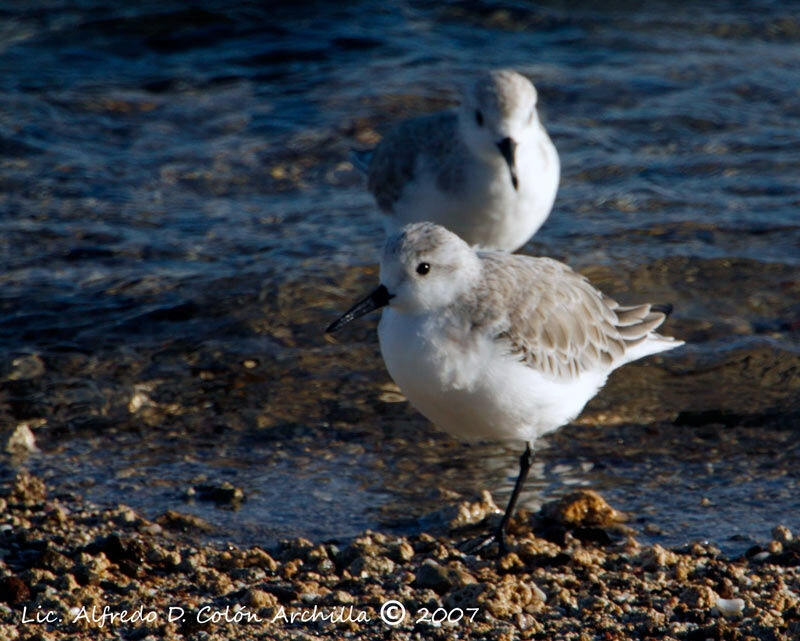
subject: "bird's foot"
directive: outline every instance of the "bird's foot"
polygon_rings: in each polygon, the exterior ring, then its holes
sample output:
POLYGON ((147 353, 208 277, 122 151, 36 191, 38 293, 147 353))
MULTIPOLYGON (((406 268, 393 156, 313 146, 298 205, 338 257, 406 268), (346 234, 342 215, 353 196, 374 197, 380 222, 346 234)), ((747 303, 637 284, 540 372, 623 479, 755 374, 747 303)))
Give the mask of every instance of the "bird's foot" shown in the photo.
POLYGON ((484 537, 468 541, 463 550, 469 554, 474 555, 482 555, 485 553, 490 552, 488 555, 492 556, 491 551, 496 545, 497 558, 503 557, 509 550, 506 535, 504 530, 497 530, 494 534, 484 537))

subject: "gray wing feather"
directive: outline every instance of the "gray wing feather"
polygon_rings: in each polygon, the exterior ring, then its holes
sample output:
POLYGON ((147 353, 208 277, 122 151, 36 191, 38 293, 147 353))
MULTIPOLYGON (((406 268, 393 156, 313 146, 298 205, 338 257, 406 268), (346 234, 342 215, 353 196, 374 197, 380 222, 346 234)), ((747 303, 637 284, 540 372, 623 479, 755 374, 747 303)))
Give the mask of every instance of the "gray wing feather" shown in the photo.
POLYGON ((476 325, 491 327, 496 333, 496 340, 506 345, 511 352, 531 367, 557 379, 572 377, 589 370, 611 367, 624 356, 627 350, 645 340, 666 319, 666 314, 653 310, 650 304, 623 307, 594 288, 586 279, 563 264, 547 258, 537 258, 481 252, 488 287, 482 290, 486 294, 482 300, 475 300, 473 309, 478 309, 476 325))
POLYGON ((435 171, 440 182, 450 180, 443 177, 443 173, 459 171, 459 167, 451 161, 458 143, 457 132, 457 117, 455 113, 444 112, 403 121, 385 137, 374 151, 368 169, 368 187, 376 199, 380 208, 387 213, 391 213, 395 202, 400 199, 406 186, 415 178, 415 172, 421 159, 435 171))

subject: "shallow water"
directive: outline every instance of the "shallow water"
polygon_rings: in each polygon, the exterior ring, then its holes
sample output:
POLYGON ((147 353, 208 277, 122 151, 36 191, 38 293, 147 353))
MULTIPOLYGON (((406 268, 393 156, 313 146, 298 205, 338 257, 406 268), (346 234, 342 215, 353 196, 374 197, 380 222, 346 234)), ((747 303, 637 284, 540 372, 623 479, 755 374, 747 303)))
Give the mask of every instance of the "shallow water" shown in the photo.
POLYGON ((346 537, 366 527, 408 529, 436 524, 436 509, 486 487, 501 501, 510 490, 518 453, 498 445, 464 447, 437 433, 413 410, 393 397, 377 349, 373 318, 328 341, 321 330, 376 280, 374 264, 382 236, 375 205, 348 159, 349 148, 371 146, 394 120, 453 105, 460 87, 479 66, 512 66, 532 77, 539 91, 541 113, 561 156, 563 177, 554 213, 523 252, 565 259, 621 302, 670 301, 676 306, 667 328, 688 346, 617 371, 579 421, 553 437, 527 495, 530 508, 574 485, 596 487, 653 539, 673 544, 700 537, 739 551, 779 522, 798 529, 798 469, 800 262, 800 22, 791 6, 778 2, 635 5, 612 3, 599 12, 591 3, 460 3, 306 4, 267 10, 246 4, 221 12, 215 3, 117 3, 45 1, 6 3, 0 11, 0 410, 4 426, 31 421, 43 454, 3 463, 6 472, 25 464, 100 503, 128 502, 153 517, 170 508, 197 513, 217 527, 214 538, 263 543, 298 534, 318 539, 346 537), (188 486, 226 481, 244 489, 247 499, 236 509, 184 498, 188 486))

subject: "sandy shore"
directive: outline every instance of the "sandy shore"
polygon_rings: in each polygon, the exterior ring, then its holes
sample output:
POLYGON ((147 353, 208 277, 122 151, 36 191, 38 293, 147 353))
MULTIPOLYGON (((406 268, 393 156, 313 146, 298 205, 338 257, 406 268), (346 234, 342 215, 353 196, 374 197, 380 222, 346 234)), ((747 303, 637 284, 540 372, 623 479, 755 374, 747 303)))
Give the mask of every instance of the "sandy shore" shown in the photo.
POLYGON ((150 522, 124 505, 102 510, 75 496, 53 496, 40 479, 21 472, 0 491, 0 639, 88 639, 103 636, 130 639, 304 639, 327 638, 378 639, 558 639, 584 641, 592 639, 789 640, 800 639, 800 544, 784 526, 776 526, 768 547, 750 549, 743 558, 727 559, 711 545, 691 544, 673 550, 639 544, 622 516, 594 492, 581 491, 545 505, 537 515, 522 513, 512 528, 512 550, 501 559, 469 553, 497 517, 490 495, 452 507, 451 534, 437 537, 424 533, 409 538, 367 532, 351 541, 337 544, 288 539, 274 549, 227 547, 223 550, 191 543, 203 523, 195 517, 170 511, 150 522))

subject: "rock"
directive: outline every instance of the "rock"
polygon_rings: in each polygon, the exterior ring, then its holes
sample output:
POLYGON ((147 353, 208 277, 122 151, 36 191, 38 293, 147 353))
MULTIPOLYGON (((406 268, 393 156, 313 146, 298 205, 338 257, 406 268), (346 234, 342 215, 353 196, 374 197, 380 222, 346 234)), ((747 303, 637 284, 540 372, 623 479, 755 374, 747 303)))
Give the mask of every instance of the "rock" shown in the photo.
POLYGON ((388 575, 394 571, 396 566, 394 562, 386 556, 380 555, 371 555, 367 554, 358 557, 347 567, 352 576, 365 578, 368 577, 380 577, 388 575))
POLYGON ((80 585, 75 578, 73 574, 67 573, 60 576, 55 582, 55 587, 61 592, 73 592, 79 589, 80 585))
POLYGON ((35 437, 28 422, 21 422, 9 433, 5 448, 6 452, 13 455, 24 455, 39 451, 38 450, 35 437))
POLYGON ((194 486, 194 492, 192 496, 202 501, 209 501, 219 504, 236 506, 245 500, 245 495, 243 489, 234 486, 229 482, 225 481, 218 485, 200 485, 194 486))
POLYGON ((409 562, 413 557, 415 553, 413 547, 406 541, 400 541, 390 544, 388 550, 390 555, 393 560, 399 563, 409 562))
POLYGON ((279 602, 276 596, 272 594, 256 588, 249 588, 244 595, 244 601, 246 605, 257 608, 277 606, 279 602))
POLYGON ((610 506, 597 492, 590 490, 579 490, 570 493, 558 500, 546 503, 542 506, 540 514, 546 519, 569 528, 586 528, 597 527, 602 528, 616 525, 626 520, 624 515, 610 506))
POLYGON ((637 560, 640 565, 647 571, 654 571, 675 565, 679 561, 679 556, 675 553, 655 543, 652 547, 646 548, 641 551, 637 560))
POLYGON ((153 566, 170 569, 177 567, 181 562, 181 557, 178 552, 169 550, 156 543, 152 543, 147 546, 146 553, 146 561, 153 566))
POLYGON ((46 499, 46 486, 40 479, 31 475, 26 472, 22 472, 17 474, 10 489, 6 497, 8 503, 28 507, 32 507, 43 504, 46 499))
POLYGON ((100 552, 95 555, 84 553, 80 554, 79 561, 75 566, 73 572, 78 583, 82 585, 97 585, 102 580, 106 578, 107 573, 110 563, 104 553, 100 552))
POLYGON ((771 531, 772 539, 784 545, 791 543, 793 539, 792 533, 788 527, 782 525, 778 525, 771 531))
POLYGON ((725 599, 721 597, 717 599, 715 606, 724 617, 735 617, 739 616, 743 613, 745 605, 745 601, 740 598, 725 599))
POLYGON ((182 513, 172 510, 168 510, 155 520, 158 524, 165 528, 186 533, 192 530, 198 530, 202 532, 213 532, 215 528, 203 519, 194 515, 182 513))
POLYGON ((480 595, 478 602, 483 604, 491 615, 498 619, 505 620, 521 612, 538 597, 540 592, 535 592, 528 583, 521 581, 510 575, 505 575, 499 585, 492 586, 480 595))
POLYGON ((682 591, 680 595, 680 601, 684 603, 691 609, 710 609, 716 605, 720 598, 714 590, 707 586, 692 586, 682 591))
POLYGON ((501 512, 497 505, 495 504, 491 495, 487 490, 483 490, 479 501, 470 502, 466 501, 459 503, 456 507, 456 512, 449 520, 448 526, 454 530, 474 525, 481 522, 489 516, 501 512))
POLYGON ((411 586, 422 589, 431 589, 440 594, 444 594, 454 587, 462 587, 476 582, 475 578, 468 572, 460 562, 456 561, 451 562, 448 566, 444 567, 432 559, 426 559, 417 571, 415 579, 411 586))
POLYGON ((559 546, 545 539, 536 537, 527 537, 518 543, 516 552, 523 561, 528 564, 548 564, 549 560, 556 557, 562 550, 559 546))
POLYGON ((473 583, 456 589, 451 590, 442 601, 442 605, 448 609, 460 608, 463 609, 477 607, 479 598, 490 586, 486 583, 473 583))
POLYGON ((783 545, 781 541, 775 540, 771 540, 767 545, 768 552, 772 555, 780 555, 783 551, 783 545))
POLYGON ((275 572, 278 568, 278 564, 267 552, 262 549, 257 547, 254 547, 247 550, 244 561, 245 567, 258 567, 263 568, 271 572, 275 572))
POLYGON ((27 355, 15 358, 12 362, 12 371, 7 375, 7 380, 28 380, 42 375, 45 371, 45 365, 43 360, 36 354, 27 355))
POLYGON ((30 596, 30 590, 24 581, 16 576, 12 575, 0 578, 0 601, 13 606, 19 603, 29 600, 30 596))
POLYGON ((74 565, 72 560, 60 552, 52 545, 48 545, 47 549, 43 553, 39 561, 39 566, 57 573, 61 573, 72 569, 74 565))
POLYGON ((605 563, 606 556, 602 551, 596 548, 592 549, 584 547, 575 547, 572 552, 572 559, 574 563, 588 567, 600 567, 605 563))
MULTIPOLYGON (((294 539, 281 541, 281 550, 279 558, 287 560, 294 560, 298 559, 304 561, 308 560, 308 556, 315 549, 315 544, 311 541, 302 537, 298 537, 294 539)), ((356 554, 355 552, 352 558, 355 558, 356 554)))

